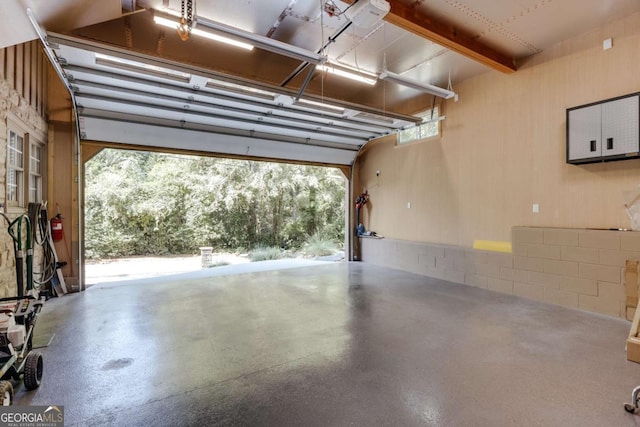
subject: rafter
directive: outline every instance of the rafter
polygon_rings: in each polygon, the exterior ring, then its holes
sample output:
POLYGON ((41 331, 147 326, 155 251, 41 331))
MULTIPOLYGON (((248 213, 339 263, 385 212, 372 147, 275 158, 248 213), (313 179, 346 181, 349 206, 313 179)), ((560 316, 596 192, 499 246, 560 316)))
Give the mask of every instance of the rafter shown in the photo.
MULTIPOLYGON (((385 17, 385 21, 467 57, 500 72, 507 73, 512 73, 516 71, 516 67, 512 58, 482 43, 468 35, 460 32, 451 24, 431 18, 416 8, 406 4, 400 0, 387 0, 391 6, 391 12, 385 17)), ((342 0, 350 5, 354 0, 342 0)))

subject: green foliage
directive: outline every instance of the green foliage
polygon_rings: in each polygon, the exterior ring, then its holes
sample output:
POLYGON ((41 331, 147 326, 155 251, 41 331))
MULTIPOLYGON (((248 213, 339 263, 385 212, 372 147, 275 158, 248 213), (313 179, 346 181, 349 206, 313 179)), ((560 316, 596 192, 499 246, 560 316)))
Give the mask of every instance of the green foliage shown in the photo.
POLYGON ((224 261, 215 261, 217 262, 213 262, 207 265, 207 268, 213 268, 218 267, 225 266, 229 265, 229 263, 224 261))
POLYGON ((316 233, 304 244, 303 248, 305 255, 313 257, 325 256, 332 255, 338 251, 337 245, 332 240, 327 238, 324 234, 320 233, 316 233))
POLYGON ((254 250, 250 252, 249 257, 252 263, 253 262, 269 260, 275 260, 283 258, 283 251, 279 247, 275 247, 257 246, 254 250))
POLYGON ((286 249, 298 249, 316 232, 322 233, 329 240, 344 241, 344 179, 338 170, 328 168, 200 157, 105 149, 86 164, 85 214, 86 222, 86 255, 90 258, 142 255, 193 254, 203 245, 225 250, 263 246, 274 246, 286 249))

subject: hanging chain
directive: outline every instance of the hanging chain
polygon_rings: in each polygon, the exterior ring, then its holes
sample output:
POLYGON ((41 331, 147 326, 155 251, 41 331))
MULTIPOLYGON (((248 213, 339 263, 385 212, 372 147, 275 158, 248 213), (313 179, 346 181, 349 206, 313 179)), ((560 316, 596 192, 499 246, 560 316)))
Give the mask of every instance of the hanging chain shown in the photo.
POLYGON ((181 5, 181 16, 179 25, 177 31, 180 38, 184 41, 188 40, 190 34, 193 27, 193 0, 182 0, 181 5))
POLYGON ((193 26, 193 1, 191 0, 187 0, 187 13, 186 17, 188 25, 191 27, 193 26))

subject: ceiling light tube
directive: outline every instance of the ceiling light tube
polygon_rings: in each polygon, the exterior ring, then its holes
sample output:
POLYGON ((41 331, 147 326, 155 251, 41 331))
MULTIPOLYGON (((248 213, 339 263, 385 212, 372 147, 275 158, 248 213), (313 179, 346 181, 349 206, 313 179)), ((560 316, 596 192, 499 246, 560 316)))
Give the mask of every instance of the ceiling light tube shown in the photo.
MULTIPOLYGON (((196 28, 191 29, 191 33, 201 37, 204 37, 209 39, 227 44, 247 50, 251 50, 255 47, 253 45, 225 37, 196 28)), ((156 15, 154 18, 154 22, 159 25, 160 25, 177 30, 179 25, 179 23, 175 20, 162 17, 156 15)))
POLYGON ((416 80, 410 79, 394 73, 385 70, 379 76, 380 79, 391 81, 401 85, 447 99, 451 98, 455 96, 455 92, 432 85, 420 82, 416 80))
POLYGON ((325 71, 335 75, 347 78, 356 81, 370 85, 374 85, 377 81, 375 76, 367 77, 367 75, 349 71, 341 68, 338 68, 331 64, 326 64, 322 65, 317 65, 316 69, 320 71, 325 71))
POLYGON ((264 36, 256 34, 234 27, 218 22, 206 19, 201 17, 197 17, 195 22, 200 26, 200 30, 209 33, 213 31, 221 33, 228 37, 244 42, 249 43, 259 48, 285 56, 293 58, 313 64, 321 64, 325 62, 327 58, 320 54, 264 36))
POLYGON ((198 28, 192 28, 191 33, 195 35, 213 40, 218 41, 250 51, 254 49, 253 45, 235 40, 205 31, 198 28))

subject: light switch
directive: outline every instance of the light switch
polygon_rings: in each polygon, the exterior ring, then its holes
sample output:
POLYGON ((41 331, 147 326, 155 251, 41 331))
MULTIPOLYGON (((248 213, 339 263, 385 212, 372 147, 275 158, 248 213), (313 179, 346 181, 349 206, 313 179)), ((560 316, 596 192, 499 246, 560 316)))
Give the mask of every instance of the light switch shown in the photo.
POLYGON ((411 209, 411 202, 407 202, 407 209, 411 209))
POLYGON ((532 212, 535 213, 539 213, 539 203, 538 205, 537 203, 532 205, 532 212))

